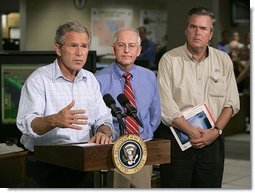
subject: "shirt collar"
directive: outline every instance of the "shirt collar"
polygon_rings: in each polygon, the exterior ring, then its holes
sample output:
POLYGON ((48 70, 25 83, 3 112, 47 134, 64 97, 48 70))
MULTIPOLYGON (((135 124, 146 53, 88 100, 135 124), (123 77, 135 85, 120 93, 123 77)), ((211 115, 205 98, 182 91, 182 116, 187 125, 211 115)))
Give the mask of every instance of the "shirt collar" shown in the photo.
MULTIPOLYGON (((117 63, 115 62, 113 66, 113 70, 115 74, 116 74, 118 78, 123 78, 123 73, 124 75, 125 71, 121 69, 117 63)), ((135 73, 137 66, 135 65, 133 65, 131 69, 128 71, 132 76, 132 78, 135 73)))
MULTIPOLYGON (((59 66, 57 58, 54 62, 54 69, 53 67, 54 71, 53 76, 54 80, 56 80, 60 78, 62 78, 68 81, 71 81, 67 79, 66 79, 63 74, 59 66)), ((82 79, 86 80, 87 78, 87 74, 86 76, 85 70, 80 70, 77 75, 76 78, 76 80, 84 80, 82 79)))
MULTIPOLYGON (((189 51, 187 47, 187 43, 185 43, 184 48, 185 53, 187 54, 190 59, 194 60, 193 56, 189 51)), ((207 46, 206 50, 206 54, 203 60, 209 56, 209 46, 207 46)))

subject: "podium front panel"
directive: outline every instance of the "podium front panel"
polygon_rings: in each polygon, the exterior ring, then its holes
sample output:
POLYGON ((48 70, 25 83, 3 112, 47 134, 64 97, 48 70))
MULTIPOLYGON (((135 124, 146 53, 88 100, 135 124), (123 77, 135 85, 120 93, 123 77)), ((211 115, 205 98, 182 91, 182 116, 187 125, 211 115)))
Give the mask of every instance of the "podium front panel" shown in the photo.
MULTIPOLYGON (((92 145, 84 143, 85 144, 74 144, 52 145, 41 145, 35 146, 34 151, 35 156, 38 160, 57 165, 78 170, 83 171, 90 171, 107 170, 115 167, 112 160, 112 150, 113 144, 101 145, 92 145)), ((147 147, 147 159, 145 165, 152 165, 157 164, 170 163, 170 140, 155 139, 155 140, 146 141, 145 143, 147 147)))

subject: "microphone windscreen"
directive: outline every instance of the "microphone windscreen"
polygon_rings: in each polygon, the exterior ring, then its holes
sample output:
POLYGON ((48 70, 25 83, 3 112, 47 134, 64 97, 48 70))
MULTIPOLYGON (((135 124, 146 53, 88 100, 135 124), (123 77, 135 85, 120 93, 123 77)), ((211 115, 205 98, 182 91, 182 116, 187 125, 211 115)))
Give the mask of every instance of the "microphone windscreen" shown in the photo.
POLYGON ((103 97, 103 99, 105 103, 107 106, 108 107, 109 107, 113 104, 117 104, 116 103, 112 96, 108 93, 109 94, 105 94, 103 97))
POLYGON ((117 99, 122 106, 124 106, 128 103, 130 103, 128 99, 125 95, 126 94, 119 94, 117 97, 117 99))

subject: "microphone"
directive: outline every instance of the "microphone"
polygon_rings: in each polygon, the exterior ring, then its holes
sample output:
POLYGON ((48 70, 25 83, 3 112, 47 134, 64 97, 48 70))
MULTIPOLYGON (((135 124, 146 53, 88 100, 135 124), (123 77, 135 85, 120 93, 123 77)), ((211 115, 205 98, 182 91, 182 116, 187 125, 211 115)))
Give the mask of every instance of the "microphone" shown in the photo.
POLYGON ((129 100, 128 99, 125 95, 126 94, 121 93, 123 94, 119 94, 117 98, 117 99, 121 105, 127 109, 127 113, 132 116, 141 127, 143 127, 143 124, 139 119, 137 115, 137 111, 136 108, 131 105, 129 100))
POLYGON ((122 110, 121 112, 120 108, 116 107, 116 103, 112 96, 108 93, 103 96, 103 99, 105 103, 111 110, 112 115, 117 118, 118 121, 121 129, 121 134, 124 134, 124 130, 126 130, 126 126, 124 122, 123 123, 122 110))

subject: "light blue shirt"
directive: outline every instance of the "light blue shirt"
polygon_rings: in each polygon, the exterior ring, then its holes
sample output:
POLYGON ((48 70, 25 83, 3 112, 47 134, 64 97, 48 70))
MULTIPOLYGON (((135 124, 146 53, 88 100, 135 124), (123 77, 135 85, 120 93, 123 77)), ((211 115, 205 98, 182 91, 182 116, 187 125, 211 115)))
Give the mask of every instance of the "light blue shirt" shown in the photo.
POLYGON ((86 142, 90 139, 91 135, 100 125, 104 124, 110 126, 114 133, 112 122, 112 116, 109 108, 105 104, 101 95, 99 85, 94 75, 90 72, 83 69, 79 71, 74 81, 70 81, 63 76, 56 59, 54 63, 41 67, 34 71, 26 81, 22 88, 17 118, 16 121, 18 129, 22 132, 21 142, 28 150, 33 151, 34 149, 34 145, 47 144, 56 144, 71 143, 86 142), (74 98, 75 102, 73 109, 82 109, 86 111, 85 113, 88 117, 89 125, 81 125, 83 130, 78 130, 66 128, 55 128, 42 135, 38 135, 32 130, 31 125, 32 120, 37 117, 41 117, 57 113, 69 104, 74 98), (91 130, 91 128, 95 128, 93 132, 91 130))
MULTIPOLYGON (((137 114, 140 120, 143 122, 144 128, 139 127, 140 133, 140 137, 143 139, 149 139, 153 137, 154 132, 160 123, 161 117, 160 105, 160 101, 156 76, 153 72, 145 68, 133 64, 133 68, 129 71, 132 75, 131 82, 135 97, 137 109, 137 114)), ((123 113, 124 111, 123 109, 117 100, 118 95, 124 92, 124 87, 125 79, 126 78, 122 77, 125 72, 114 63, 96 73, 95 75, 100 84, 100 89, 103 96, 108 93, 112 95, 116 102, 116 106, 121 108, 123 113)), ((119 125, 116 118, 113 119, 115 129, 119 137, 119 125)))

